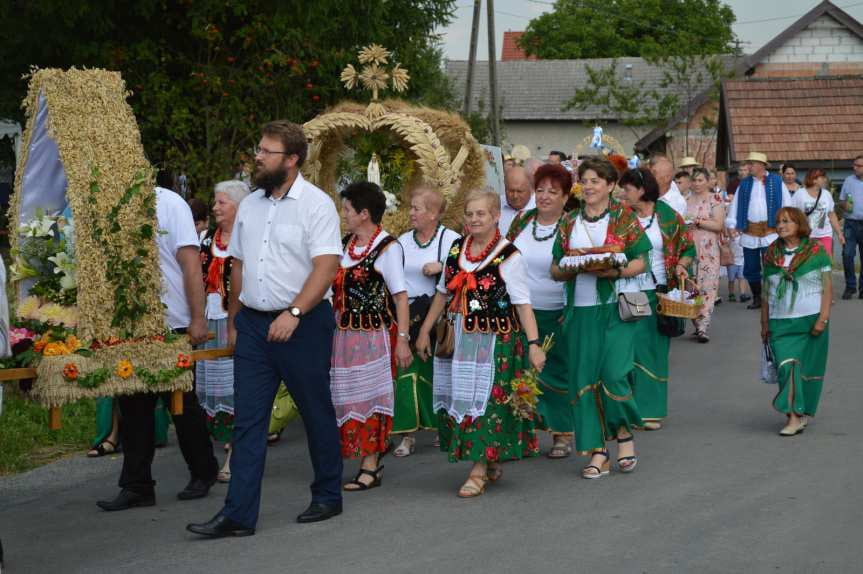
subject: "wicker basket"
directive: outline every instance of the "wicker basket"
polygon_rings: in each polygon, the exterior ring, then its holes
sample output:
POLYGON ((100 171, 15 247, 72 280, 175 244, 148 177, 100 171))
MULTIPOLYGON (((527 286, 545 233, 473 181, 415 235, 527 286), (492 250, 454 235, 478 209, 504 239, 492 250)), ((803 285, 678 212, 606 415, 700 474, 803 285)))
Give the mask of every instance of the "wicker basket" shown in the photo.
MULTIPOLYGON (((657 293, 657 313, 661 315, 681 318, 686 319, 694 319, 699 316, 704 304, 688 304, 683 299, 683 290, 681 290, 681 299, 676 299, 672 298, 663 293, 657 293)), ((698 287, 696 283, 696 290, 698 287)))

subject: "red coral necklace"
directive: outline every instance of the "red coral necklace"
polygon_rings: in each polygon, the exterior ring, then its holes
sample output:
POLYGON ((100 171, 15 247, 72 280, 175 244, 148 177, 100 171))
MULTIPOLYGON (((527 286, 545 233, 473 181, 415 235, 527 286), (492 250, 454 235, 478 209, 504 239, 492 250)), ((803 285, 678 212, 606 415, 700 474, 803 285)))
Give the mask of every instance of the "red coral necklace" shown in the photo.
POLYGON ((354 252, 358 238, 355 233, 348 247, 348 254, 351 259, 355 261, 359 261, 365 258, 369 254, 376 239, 382 231, 382 226, 379 225, 374 233, 369 240, 368 243, 361 253, 357 255, 354 252))
POLYGON ((501 234, 499 229, 497 229, 494 237, 483 250, 479 255, 475 257, 471 255, 471 249, 474 238, 474 236, 470 235, 467 240, 465 248, 465 256, 468 262, 473 263, 478 263, 483 261, 489 254, 501 239, 501 234))

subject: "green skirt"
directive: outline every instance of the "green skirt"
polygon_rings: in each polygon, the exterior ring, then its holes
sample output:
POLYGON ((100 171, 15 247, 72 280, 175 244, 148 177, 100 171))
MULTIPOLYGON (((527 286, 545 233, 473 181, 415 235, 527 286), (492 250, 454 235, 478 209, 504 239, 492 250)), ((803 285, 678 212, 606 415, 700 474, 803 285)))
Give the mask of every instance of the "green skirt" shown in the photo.
POLYGON ((521 369, 527 367, 525 355, 527 341, 521 333, 498 335, 495 344, 495 355, 496 373, 491 393, 483 416, 474 418, 467 416, 459 423, 442 409, 439 414, 440 449, 448 454, 449 462, 464 460, 487 462, 514 460, 539 455, 539 449, 534 420, 525 420, 515 416, 506 401, 510 392, 509 383, 521 369))
POLYGON ((596 449, 604 449, 606 441, 614 439, 621 428, 631 431, 643 423, 633 395, 630 377, 634 362, 634 338, 638 329, 637 322, 621 322, 616 303, 586 307, 574 307, 568 321, 563 327, 566 348, 569 354, 569 389, 575 424, 576 450, 581 454, 587 454, 596 449))
POLYGON ((667 416, 667 396, 669 377, 669 358, 670 338, 659 333, 657 326, 658 321, 656 308, 657 298, 654 290, 645 291, 651 304, 652 315, 636 322, 636 328, 634 354, 634 368, 631 375, 633 394, 643 421, 660 421, 667 416))
POLYGON ((407 433, 423 429, 437 429, 437 419, 432 404, 433 359, 429 357, 426 361, 421 360, 418 355, 414 354, 413 361, 407 369, 398 368, 397 377, 395 381, 394 412, 392 433, 407 433))
POLYGON ((538 410, 540 417, 538 424, 538 428, 556 433, 572 433, 574 428, 573 413, 569 397, 569 389, 567 375, 567 348, 562 338, 560 322, 563 314, 563 310, 550 311, 534 310, 537 323, 540 341, 544 341, 548 335, 554 335, 554 343, 548 354, 545 366, 540 376, 540 389, 543 394, 539 396, 538 410))
POLYGON ((815 416, 822 388, 827 361, 829 342, 829 333, 828 328, 818 336, 811 336, 811 330, 818 318, 818 313, 806 317, 787 319, 769 319, 770 344, 776 361, 779 391, 773 401, 773 406, 779 411, 786 414, 793 412, 800 415, 815 416), (793 388, 793 406, 791 402, 791 392, 793 388))

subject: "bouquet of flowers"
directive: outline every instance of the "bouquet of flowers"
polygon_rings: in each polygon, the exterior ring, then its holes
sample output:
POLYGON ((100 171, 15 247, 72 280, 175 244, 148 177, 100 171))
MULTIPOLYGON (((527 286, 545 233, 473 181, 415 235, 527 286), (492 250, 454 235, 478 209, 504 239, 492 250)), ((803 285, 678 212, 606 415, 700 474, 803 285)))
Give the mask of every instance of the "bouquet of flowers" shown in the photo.
MULTIPOLYGON (((75 246, 75 234, 74 225, 62 215, 46 215, 42 209, 37 209, 35 217, 21 224, 20 233, 22 237, 19 248, 12 252, 13 260, 11 271, 13 281, 30 280, 32 284, 28 291, 40 304, 52 304, 59 307, 74 307, 77 297, 75 246)), ((36 312, 31 308, 29 312, 36 312)))
MULTIPOLYGON (((510 383, 510 393, 507 401, 516 417, 523 420, 533 420, 536 415, 539 395, 543 394, 539 387, 539 374, 536 369, 531 368, 525 371, 516 372, 516 375, 510 383)), ((542 345, 543 352, 547 353, 553 345, 553 334, 545 338, 542 345)))

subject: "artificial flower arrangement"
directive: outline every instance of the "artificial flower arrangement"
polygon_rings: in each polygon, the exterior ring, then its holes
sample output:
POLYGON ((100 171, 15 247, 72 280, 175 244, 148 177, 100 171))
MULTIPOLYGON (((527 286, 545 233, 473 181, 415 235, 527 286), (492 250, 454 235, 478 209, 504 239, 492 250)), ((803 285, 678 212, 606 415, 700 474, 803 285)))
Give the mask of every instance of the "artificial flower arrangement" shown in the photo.
MULTIPOLYGON (((538 397, 543 394, 539 387, 539 372, 535 369, 531 368, 526 370, 517 371, 514 378, 510 383, 510 392, 507 400, 513 413, 517 418, 525 420, 534 420, 537 414, 538 397)), ((554 343, 552 334, 545 338, 541 347, 544 353, 548 353, 554 343)))

